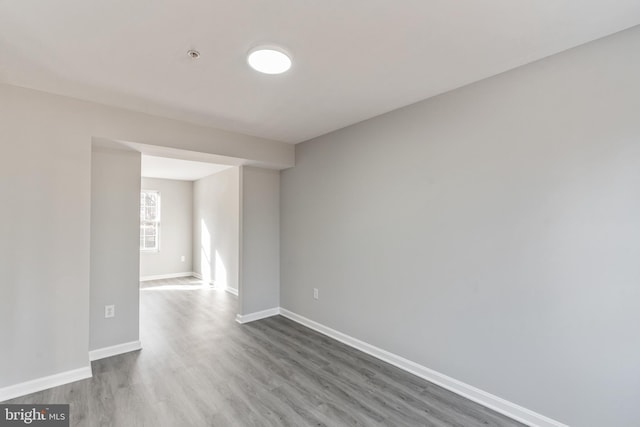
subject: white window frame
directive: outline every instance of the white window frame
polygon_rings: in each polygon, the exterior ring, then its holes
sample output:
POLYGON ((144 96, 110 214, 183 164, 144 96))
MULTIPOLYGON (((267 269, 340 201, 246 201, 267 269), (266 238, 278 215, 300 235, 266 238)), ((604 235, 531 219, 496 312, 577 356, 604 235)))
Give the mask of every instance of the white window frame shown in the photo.
POLYGON ((160 252, 161 207, 161 195, 160 191, 154 190, 146 190, 141 190, 141 195, 145 193, 155 193, 157 202, 156 207, 156 219, 153 221, 148 221, 144 219, 142 215, 143 209, 145 207, 142 203, 142 197, 141 197, 140 216, 140 252, 160 252), (145 240, 144 228, 143 225, 145 223, 150 223, 155 226, 155 241, 156 245, 152 248, 143 247, 145 240))

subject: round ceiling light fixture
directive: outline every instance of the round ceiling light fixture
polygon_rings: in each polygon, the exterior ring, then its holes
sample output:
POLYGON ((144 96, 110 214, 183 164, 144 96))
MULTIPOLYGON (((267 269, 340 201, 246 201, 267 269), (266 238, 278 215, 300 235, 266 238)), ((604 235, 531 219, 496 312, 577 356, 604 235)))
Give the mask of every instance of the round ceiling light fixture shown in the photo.
POLYGON ((267 74, 280 74, 289 70, 292 65, 292 61, 289 55, 282 48, 266 47, 258 47, 249 51, 247 58, 247 63, 255 70, 267 74))
POLYGON ((190 58, 195 59, 199 59, 201 55, 199 54, 201 53, 196 50, 190 49, 192 50, 188 50, 187 54, 190 58))

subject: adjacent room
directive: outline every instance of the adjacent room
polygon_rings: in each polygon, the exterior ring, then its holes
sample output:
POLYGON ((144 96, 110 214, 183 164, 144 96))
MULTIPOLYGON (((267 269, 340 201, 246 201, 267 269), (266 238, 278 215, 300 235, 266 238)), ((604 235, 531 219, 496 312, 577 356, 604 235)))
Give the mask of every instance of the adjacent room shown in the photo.
POLYGON ((640 7, 638 0, 507 1, 367 0, 310 2, 276 1, 106 2, 26 0, 0 3, 0 425, 44 425, 54 419, 68 426, 456 426, 640 427, 640 343, 636 336, 640 315, 640 7))
POLYGON ((238 276, 240 201, 239 167, 188 160, 142 155, 141 160, 140 225, 140 274, 141 288, 161 285, 159 281, 180 278, 197 278, 204 284, 238 295, 238 276))

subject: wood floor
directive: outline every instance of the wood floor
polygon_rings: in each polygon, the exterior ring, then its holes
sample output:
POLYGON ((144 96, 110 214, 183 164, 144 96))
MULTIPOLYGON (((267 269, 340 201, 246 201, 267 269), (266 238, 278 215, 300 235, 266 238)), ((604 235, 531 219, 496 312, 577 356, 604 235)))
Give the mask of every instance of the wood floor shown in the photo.
POLYGON ((141 339, 144 350, 92 362, 93 378, 58 387, 13 400, 6 403, 71 403, 71 425, 78 426, 436 426, 520 426, 520 424, 430 383, 279 316, 243 325, 234 322, 237 304, 236 297, 223 291, 203 289, 196 278, 144 282, 141 292, 141 339))

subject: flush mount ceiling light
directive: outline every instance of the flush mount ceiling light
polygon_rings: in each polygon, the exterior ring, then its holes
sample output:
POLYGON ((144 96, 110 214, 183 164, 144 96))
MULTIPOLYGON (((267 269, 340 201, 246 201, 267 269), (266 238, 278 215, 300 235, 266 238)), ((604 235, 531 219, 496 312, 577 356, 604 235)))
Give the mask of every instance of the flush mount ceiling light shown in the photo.
POLYGON ((261 47, 250 50, 247 57, 248 64, 257 71, 267 74, 280 74, 285 72, 290 69, 292 62, 288 54, 282 49, 270 47, 261 47))
POLYGON ((193 59, 198 59, 200 56, 200 52, 199 52, 196 50, 190 49, 187 53, 188 56, 193 59))

